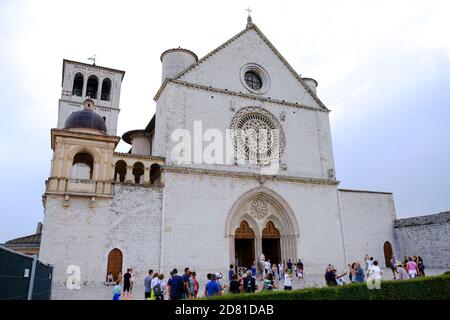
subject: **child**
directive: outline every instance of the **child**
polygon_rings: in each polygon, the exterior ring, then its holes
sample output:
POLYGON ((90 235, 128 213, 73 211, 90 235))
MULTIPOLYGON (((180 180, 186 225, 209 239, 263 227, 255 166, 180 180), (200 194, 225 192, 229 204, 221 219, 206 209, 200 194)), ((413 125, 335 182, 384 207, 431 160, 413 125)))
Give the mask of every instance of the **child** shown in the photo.
POLYGON ((121 288, 122 290, 120 283, 120 281, 117 281, 116 284, 113 289, 113 300, 120 300, 121 292, 121 288))
POLYGON ((194 298, 197 298, 197 296, 199 289, 199 284, 197 279, 196 278, 196 273, 194 270, 192 273, 193 290, 194 292, 193 291, 194 298))
POLYGON ((291 271, 288 269, 286 269, 284 275, 284 290, 288 290, 288 291, 292 290, 292 286, 291 271))

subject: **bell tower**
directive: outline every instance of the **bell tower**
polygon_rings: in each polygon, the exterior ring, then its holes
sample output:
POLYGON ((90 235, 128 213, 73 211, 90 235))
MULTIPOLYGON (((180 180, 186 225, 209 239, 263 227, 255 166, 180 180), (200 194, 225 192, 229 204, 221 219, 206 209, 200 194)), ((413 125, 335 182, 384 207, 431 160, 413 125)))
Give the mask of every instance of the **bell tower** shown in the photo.
POLYGON ((96 112, 104 119, 107 130, 107 134, 115 136, 117 132, 118 115, 120 110, 119 106, 121 85, 125 72, 120 70, 68 60, 63 59, 62 82, 62 92, 59 101, 58 120, 57 129, 63 128, 66 120, 72 112, 83 110, 83 102, 88 98, 92 99, 96 106, 96 112))

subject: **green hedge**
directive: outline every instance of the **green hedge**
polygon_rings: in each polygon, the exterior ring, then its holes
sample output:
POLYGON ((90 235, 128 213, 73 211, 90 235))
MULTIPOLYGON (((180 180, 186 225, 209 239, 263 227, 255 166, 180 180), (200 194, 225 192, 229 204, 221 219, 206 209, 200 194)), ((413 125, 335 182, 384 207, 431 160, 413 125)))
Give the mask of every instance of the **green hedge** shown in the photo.
POLYGON ((288 291, 263 291, 251 294, 229 294, 222 296, 208 298, 210 299, 225 300, 446 300, 450 299, 450 274, 448 271, 445 275, 426 277, 400 281, 398 280, 382 281, 380 289, 369 290, 365 283, 353 284, 342 286, 318 288, 310 288, 288 291))

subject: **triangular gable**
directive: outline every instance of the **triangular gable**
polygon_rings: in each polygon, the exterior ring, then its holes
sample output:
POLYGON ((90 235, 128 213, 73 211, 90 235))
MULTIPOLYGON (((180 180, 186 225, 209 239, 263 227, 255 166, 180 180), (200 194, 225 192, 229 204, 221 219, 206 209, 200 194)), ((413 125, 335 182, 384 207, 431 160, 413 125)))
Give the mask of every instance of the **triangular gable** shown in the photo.
MULTIPOLYGON (((221 45, 209 53, 192 65, 187 68, 175 77, 174 80, 177 80, 191 82, 188 80, 190 73, 197 69, 198 69, 205 63, 223 50, 237 40, 245 35, 251 31, 254 31, 270 49, 281 62, 287 69, 306 92, 317 104, 321 108, 328 111, 326 107, 323 103, 317 96, 308 86, 298 73, 297 73, 281 54, 258 28, 256 25, 252 24, 252 25, 248 27, 221 45)), ((275 98, 282 98, 280 97, 272 97, 275 98)), ((207 83, 202 83, 205 85, 207 83)))

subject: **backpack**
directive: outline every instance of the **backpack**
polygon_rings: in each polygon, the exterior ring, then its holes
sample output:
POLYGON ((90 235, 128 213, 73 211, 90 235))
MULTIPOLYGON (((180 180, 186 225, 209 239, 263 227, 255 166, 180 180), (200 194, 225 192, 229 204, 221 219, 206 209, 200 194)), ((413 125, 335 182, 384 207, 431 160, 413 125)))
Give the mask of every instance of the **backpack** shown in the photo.
POLYGON ((163 295, 161 285, 162 284, 158 283, 153 287, 154 296, 159 296, 163 295))

